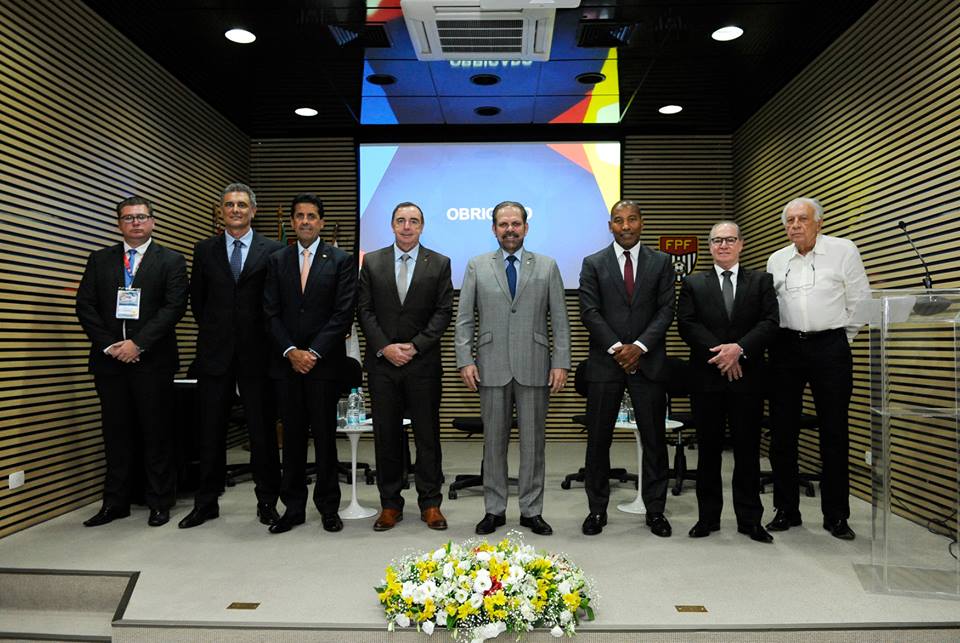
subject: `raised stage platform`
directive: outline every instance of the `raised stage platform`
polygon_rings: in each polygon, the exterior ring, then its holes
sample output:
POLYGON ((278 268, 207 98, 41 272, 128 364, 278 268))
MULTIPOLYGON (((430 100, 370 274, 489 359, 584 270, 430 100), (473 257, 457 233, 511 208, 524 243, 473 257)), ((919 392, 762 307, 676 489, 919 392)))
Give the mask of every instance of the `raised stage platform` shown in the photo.
MULTIPOLYGON (((465 489, 456 500, 444 500, 442 508, 451 526, 447 532, 432 532, 419 520, 413 489, 405 492, 409 511, 398 527, 387 533, 372 532, 373 517, 348 521, 339 535, 323 532, 317 513, 309 512, 306 524, 282 535, 271 535, 256 520, 252 482, 228 489, 221 501, 221 517, 192 530, 179 530, 175 523, 189 511, 191 500, 183 497, 164 528, 148 528, 146 508, 135 509, 131 517, 99 528, 83 528, 81 522, 98 509, 93 505, 0 540, 0 638, 44 631, 53 638, 128 641, 214 640, 223 641, 427 640, 414 632, 388 634, 373 588, 394 556, 411 549, 420 550, 472 537, 474 524, 483 516, 482 493, 465 489), (83 607, 99 591, 105 596, 94 617, 83 607), (42 570, 78 570, 112 573, 52 575, 42 570), (259 604, 255 609, 227 609, 234 602, 259 604)), ((737 533, 729 496, 720 533, 695 541, 686 535, 697 516, 693 487, 667 501, 667 514, 675 530, 672 539, 655 538, 643 524, 643 517, 616 511, 615 506, 637 495, 632 485, 614 485, 609 523, 600 536, 584 537, 579 528, 587 510, 582 485, 562 491, 560 480, 583 463, 583 444, 547 444, 548 474, 544 516, 554 527, 555 535, 541 538, 519 527, 515 497, 508 510, 508 523, 496 536, 517 528, 528 543, 568 553, 595 581, 597 619, 579 626, 579 641, 937 641, 960 640, 960 601, 872 594, 865 590, 855 566, 870 563, 870 505, 854 499, 851 525, 859 537, 851 543, 836 540, 820 527, 819 498, 802 498, 803 526, 775 536, 774 545, 756 543, 737 533), (677 605, 701 605, 706 612, 678 612, 677 605)), ((480 443, 455 441, 444 444, 446 478, 479 469, 480 443)), ((904 520, 898 527, 935 561, 949 555, 946 540, 904 520)), ((613 463, 635 470, 636 458, 633 442, 614 443, 613 463)), ((360 504, 378 507, 376 487, 359 484, 360 504)), ((359 459, 373 462, 372 439, 363 436, 359 459)), ((772 494, 765 494, 766 518, 772 517, 772 494)), ((727 487, 733 457, 726 453, 727 487)), ((517 469, 515 445, 511 446, 512 472, 517 469)), ((350 457, 347 442, 342 442, 341 459, 350 457)), ((542 631, 527 640, 550 640, 542 631)), ((344 506, 349 499, 349 485, 343 484, 344 506)), ((449 640, 438 630, 431 640, 449 640)))

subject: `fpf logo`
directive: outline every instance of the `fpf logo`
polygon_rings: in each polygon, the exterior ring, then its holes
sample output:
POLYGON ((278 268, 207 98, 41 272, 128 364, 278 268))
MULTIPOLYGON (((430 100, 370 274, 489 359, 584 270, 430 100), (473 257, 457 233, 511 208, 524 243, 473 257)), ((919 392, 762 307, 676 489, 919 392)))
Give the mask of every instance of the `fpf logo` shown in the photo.
POLYGON ((696 265, 698 248, 698 237, 690 235, 659 236, 659 250, 671 256, 677 282, 681 281, 685 276, 691 273, 696 265))

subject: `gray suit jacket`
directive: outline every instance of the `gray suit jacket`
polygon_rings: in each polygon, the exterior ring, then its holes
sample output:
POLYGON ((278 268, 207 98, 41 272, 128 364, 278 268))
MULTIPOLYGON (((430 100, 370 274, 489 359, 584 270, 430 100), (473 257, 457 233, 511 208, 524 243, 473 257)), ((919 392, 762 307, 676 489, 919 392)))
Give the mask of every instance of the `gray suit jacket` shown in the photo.
POLYGON ((482 386, 505 386, 512 379, 525 386, 547 386, 550 368, 570 369, 570 334, 561 275, 554 259, 524 249, 515 299, 511 300, 505 274, 503 250, 476 256, 469 261, 461 289, 456 323, 455 340, 458 369, 476 363, 482 386), (551 319, 554 346, 551 354, 547 320, 548 311, 551 319), (479 329, 475 328, 475 309, 479 314, 479 329), (473 358, 475 329, 476 335, 476 362, 473 358))

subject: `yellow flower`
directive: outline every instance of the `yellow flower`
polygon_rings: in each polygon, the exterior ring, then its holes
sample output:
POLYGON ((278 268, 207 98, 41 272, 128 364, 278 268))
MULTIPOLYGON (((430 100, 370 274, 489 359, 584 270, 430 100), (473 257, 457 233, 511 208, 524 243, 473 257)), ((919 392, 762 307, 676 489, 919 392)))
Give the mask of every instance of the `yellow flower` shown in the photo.
POLYGON ((418 618, 419 621, 422 621, 430 619, 434 616, 436 609, 436 605, 432 599, 427 599, 424 603, 423 608, 418 618))
POLYGON ((579 592, 572 592, 574 593, 564 594, 562 598, 566 606, 569 611, 574 612, 580 606, 581 600, 579 592))
POLYGON ((459 606, 457 610, 457 619, 463 619, 472 614, 476 612, 476 609, 471 606, 469 602, 466 602, 459 606))

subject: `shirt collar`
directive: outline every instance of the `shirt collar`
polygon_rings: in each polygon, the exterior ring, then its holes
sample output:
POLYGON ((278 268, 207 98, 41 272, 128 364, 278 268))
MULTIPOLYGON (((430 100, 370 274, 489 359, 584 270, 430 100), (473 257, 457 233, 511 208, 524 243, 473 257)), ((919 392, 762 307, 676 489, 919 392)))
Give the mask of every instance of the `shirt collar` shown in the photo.
POLYGON ((517 258, 517 263, 520 263, 522 260, 523 247, 521 246, 518 250, 513 253, 508 253, 505 251, 503 251, 503 258, 506 263, 507 257, 511 255, 511 254, 517 258))
MULTIPOLYGON (((825 244, 822 243, 823 236, 822 233, 818 233, 813 250, 808 254, 825 254, 826 252, 825 244)), ((799 253, 795 244, 791 244, 792 252, 790 259, 797 257, 803 258, 805 256, 799 253)))
POLYGON ((399 261, 403 254, 406 254, 415 262, 418 256, 420 245, 419 243, 410 250, 405 252, 403 251, 394 243, 393 245, 394 253, 394 257, 395 261, 399 261))
POLYGON ((318 249, 320 242, 319 236, 310 246, 305 248, 298 240, 297 247, 298 245, 298 254, 301 256, 304 250, 309 250, 311 258, 315 258, 317 254, 318 249))
POLYGON ((722 279, 722 274, 725 270, 729 270, 732 274, 731 275, 732 278, 736 278, 738 274, 739 270, 739 262, 728 269, 725 269, 718 265, 714 263, 714 268, 718 277, 722 279))
MULTIPOLYGON (((252 242, 253 234, 254 232, 251 226, 244 235, 242 235, 239 239, 244 247, 249 248, 252 242)), ((232 250, 233 243, 236 238, 225 231, 224 234, 226 243, 228 250, 232 250)))
POLYGON ((619 259, 625 251, 630 252, 632 258, 637 258, 639 253, 640 243, 639 242, 629 249, 624 248, 615 241, 613 241, 613 246, 617 257, 619 261, 619 259))
POLYGON ((146 242, 135 248, 131 246, 124 240, 123 244, 124 248, 124 253, 128 253, 131 249, 135 249, 138 255, 142 257, 145 253, 152 242, 152 237, 149 237, 146 242))

